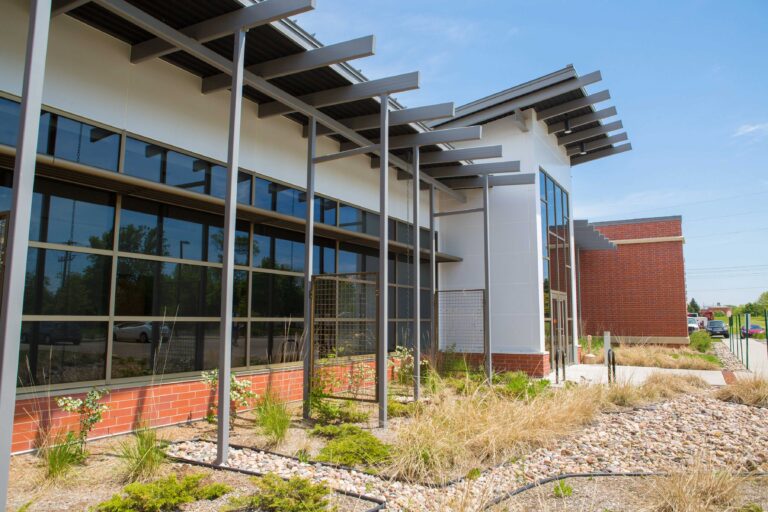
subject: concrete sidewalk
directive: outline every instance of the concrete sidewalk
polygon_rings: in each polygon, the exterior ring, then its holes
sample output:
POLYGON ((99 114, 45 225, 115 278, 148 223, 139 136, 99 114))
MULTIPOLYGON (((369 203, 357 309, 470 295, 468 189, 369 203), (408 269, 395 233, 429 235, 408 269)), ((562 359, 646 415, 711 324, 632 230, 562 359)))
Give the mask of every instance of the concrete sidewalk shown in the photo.
MULTIPOLYGON (((642 384, 651 374, 656 373, 679 375, 694 375, 700 377, 710 385, 719 386, 725 386, 725 381, 720 370, 690 370, 668 369, 653 367, 621 366, 616 366, 616 377, 619 382, 630 382, 636 385, 642 384)), ((580 364, 568 366, 566 370, 566 380, 574 382, 603 383, 608 383, 607 367, 603 365, 588 365, 580 364)), ((551 383, 555 384, 555 375, 553 371, 548 377, 551 383)))
MULTIPOLYGON (((749 347, 749 362, 748 369, 755 374, 768 379, 768 349, 765 340, 750 339, 748 343, 749 347)), ((746 340, 734 340, 734 346, 736 347, 738 343, 741 343, 741 349, 744 355, 741 359, 745 366, 747 361, 746 356, 746 340)), ((728 339, 724 339, 723 342, 728 349, 730 349, 730 343, 728 339)), ((740 377, 747 375, 751 375, 743 372, 737 372, 736 375, 740 377)), ((737 348, 734 353, 738 352, 737 348)))

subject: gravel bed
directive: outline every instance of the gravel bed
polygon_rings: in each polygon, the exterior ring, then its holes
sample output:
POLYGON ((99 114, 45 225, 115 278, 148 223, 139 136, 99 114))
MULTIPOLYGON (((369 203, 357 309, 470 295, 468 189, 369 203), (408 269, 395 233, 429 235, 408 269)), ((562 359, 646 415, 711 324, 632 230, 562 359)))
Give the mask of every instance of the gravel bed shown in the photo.
POLYGON ((723 364, 723 370, 738 371, 748 372, 748 370, 730 350, 727 338, 721 341, 713 343, 713 349, 715 354, 723 364))
MULTIPOLYGON (((768 422, 768 409, 757 408, 722 402, 703 394, 683 396, 645 408, 600 415, 595 423, 552 447, 536 450, 519 460, 491 470, 472 481, 466 481, 444 488, 435 488, 393 481, 360 472, 336 469, 316 464, 309 464, 255 450, 231 450, 228 466, 262 472, 273 472, 285 477, 298 475, 317 481, 324 481, 333 488, 372 496, 388 501, 388 510, 457 510, 471 503, 484 502, 529 482, 546 477, 567 473, 594 472, 661 472, 686 466, 701 458, 716 466, 726 466, 736 470, 768 470, 768 432, 764 427, 768 422)), ((205 441, 189 441, 173 445, 171 454, 185 458, 210 462, 214 458, 215 444, 205 441)))

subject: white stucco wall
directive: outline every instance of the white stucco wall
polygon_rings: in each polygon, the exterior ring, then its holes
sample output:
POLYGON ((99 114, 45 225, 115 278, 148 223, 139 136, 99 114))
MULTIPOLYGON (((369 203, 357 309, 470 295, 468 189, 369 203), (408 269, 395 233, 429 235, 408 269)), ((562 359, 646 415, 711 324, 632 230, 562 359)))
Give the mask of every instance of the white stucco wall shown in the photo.
MULTIPOLYGON (((205 95, 200 92, 201 79, 159 59, 135 65, 129 62, 130 46, 68 16, 58 16, 51 21, 43 101, 46 105, 218 160, 226 161, 229 91, 205 95)), ((260 120, 257 116, 257 105, 245 99, 243 106, 241 153, 241 167, 301 188, 306 184, 306 140, 301 135, 301 125, 282 117, 260 120)), ((376 211, 379 207, 378 171, 370 168, 368 157, 360 156, 318 165, 316 192, 376 211)), ((28 2, 24 0, 4 0, 0 23, 0 90, 17 95, 21 92, 27 29, 28 2)), ((410 181, 397 181, 395 172, 390 170, 390 215, 403 220, 411 220, 410 181)), ((338 144, 326 137, 318 139, 318 154, 338 152, 338 144)), ((428 194, 422 191, 421 226, 428 226, 428 194)))

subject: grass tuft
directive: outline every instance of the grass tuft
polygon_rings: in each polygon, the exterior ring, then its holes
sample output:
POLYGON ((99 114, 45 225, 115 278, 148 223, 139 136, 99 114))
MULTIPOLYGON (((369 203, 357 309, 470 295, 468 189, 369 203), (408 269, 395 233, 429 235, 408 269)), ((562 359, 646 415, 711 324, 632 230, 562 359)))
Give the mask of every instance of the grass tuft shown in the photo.
POLYGON ((347 466, 375 466, 381 464, 389 458, 390 448, 371 433, 353 425, 343 425, 335 435, 331 434, 331 439, 320 451, 316 459, 321 462, 325 462, 347 466))
POLYGON ((573 493, 573 487, 569 484, 568 484, 566 480, 559 480, 555 485, 553 489, 553 495, 558 498, 564 498, 571 497, 573 493))
POLYGON ((286 404, 279 399, 273 392, 268 391, 259 402, 256 407, 256 414, 259 427, 263 433, 267 436, 271 444, 276 445, 282 442, 285 438, 291 422, 291 417, 287 409, 286 404))
POLYGON ((726 470, 710 468, 705 465, 699 460, 693 466, 667 476, 652 479, 649 484, 648 491, 652 512, 706 512, 712 510, 729 510, 739 496, 743 479, 726 470))
POLYGON ((76 435, 72 432, 67 432, 64 436, 60 435, 56 436, 47 445, 40 449, 39 453, 43 460, 45 465, 45 475, 46 479, 56 482, 68 475, 75 465, 80 464, 85 460, 86 454, 82 445, 76 435))
POLYGON ((118 449, 122 462, 124 479, 130 482, 143 481, 155 476, 165 461, 164 442, 158 438, 157 431, 147 428, 140 428, 134 432, 132 439, 121 442, 118 449))
POLYGON ((748 378, 738 379, 733 383, 721 388, 716 394, 717 399, 724 401, 753 406, 768 407, 768 380, 755 375, 748 378))

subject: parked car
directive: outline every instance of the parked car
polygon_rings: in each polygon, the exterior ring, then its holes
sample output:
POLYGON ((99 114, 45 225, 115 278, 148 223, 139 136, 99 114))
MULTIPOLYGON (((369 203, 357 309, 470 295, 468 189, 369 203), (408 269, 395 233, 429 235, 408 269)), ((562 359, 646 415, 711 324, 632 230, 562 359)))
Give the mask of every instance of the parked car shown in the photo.
POLYGON ((712 320, 708 323, 706 331, 712 336, 721 336, 724 338, 729 336, 728 327, 724 321, 718 320, 712 320))
MULTIPOLYGON (((153 326, 152 322, 122 322, 113 326, 113 337, 115 341, 125 342, 136 341, 143 343, 148 343, 152 341, 152 336, 153 326)), ((160 329, 160 335, 163 339, 167 339, 170 334, 170 329, 164 324, 160 329)))
POLYGON ((37 332, 30 326, 21 333, 21 344, 27 344, 31 341, 37 341, 37 343, 45 345, 52 345, 68 343, 75 345, 79 345, 82 340, 82 335, 80 325, 75 322, 40 322, 37 326, 37 332))
POLYGON ((699 325, 698 321, 696 317, 689 317, 687 318, 688 326, 688 330, 689 334, 699 330, 699 325))
MULTIPOLYGON (((763 335, 767 332, 764 328, 756 324, 751 324, 749 330, 749 336, 752 337, 759 334, 763 335)), ((741 331, 741 336, 745 338, 747 333, 746 326, 742 326, 741 331)))

